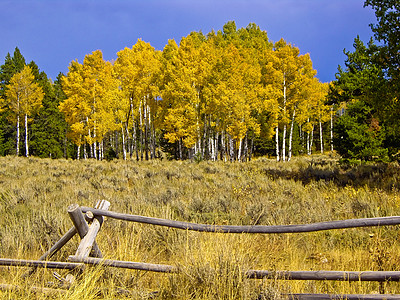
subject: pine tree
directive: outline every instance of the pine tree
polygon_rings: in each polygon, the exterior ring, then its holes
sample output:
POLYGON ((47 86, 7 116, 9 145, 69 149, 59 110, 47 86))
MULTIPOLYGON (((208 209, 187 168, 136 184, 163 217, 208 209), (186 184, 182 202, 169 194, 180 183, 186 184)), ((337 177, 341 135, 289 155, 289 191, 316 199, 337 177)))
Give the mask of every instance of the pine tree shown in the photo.
POLYGON ((65 95, 60 90, 60 84, 59 82, 60 74, 54 85, 44 72, 39 72, 39 69, 35 63, 32 62, 28 65, 32 68, 35 80, 42 89, 44 93, 44 97, 42 101, 42 106, 33 117, 34 121, 31 126, 30 150, 31 154, 40 157, 44 157, 59 158, 67 156, 65 145, 66 133, 67 125, 62 114, 58 109, 59 102, 64 99, 65 95))

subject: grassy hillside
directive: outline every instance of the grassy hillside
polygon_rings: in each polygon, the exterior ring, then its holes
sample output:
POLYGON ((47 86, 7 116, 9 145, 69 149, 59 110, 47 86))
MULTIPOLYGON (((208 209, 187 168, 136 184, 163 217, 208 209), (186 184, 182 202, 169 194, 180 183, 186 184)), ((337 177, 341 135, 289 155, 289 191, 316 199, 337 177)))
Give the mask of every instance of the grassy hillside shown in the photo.
MULTIPOLYGON (((287 164, 261 158, 249 163, 157 161, 142 162, 130 161, 101 162, 93 160, 79 161, 30 158, 1 157, 0 162, 0 258, 37 259, 72 226, 67 213, 68 205, 75 203, 84 206, 92 206, 101 198, 111 202, 112 211, 209 224, 246 224, 271 225, 296 224, 354 218, 400 215, 399 189, 400 185, 400 168, 398 164, 370 165, 342 168, 333 157, 297 158, 287 164)), ((54 299, 72 299, 125 298, 115 292, 119 287, 133 292, 129 297, 136 299, 255 299, 278 299, 281 293, 311 292, 316 293, 400 293, 399 283, 290 281, 244 279, 242 272, 248 269, 281 270, 398 270, 400 263, 398 236, 399 227, 349 229, 303 234, 266 235, 197 233, 107 219, 97 239, 100 248, 107 258, 143 262, 168 264, 178 266, 182 272, 174 275, 128 270, 87 268, 66 294, 35 294, 26 287, 32 286, 47 287, 49 281, 56 282, 51 271, 40 270, 31 276, 23 279, 26 268, 0 267, 0 284, 13 284, 21 286, 21 291, 0 291, 1 298, 10 299, 33 297, 54 299)), ((66 261, 68 256, 75 253, 79 241, 76 236, 52 260, 66 261)), ((64 277, 70 272, 59 270, 59 274, 64 277)))

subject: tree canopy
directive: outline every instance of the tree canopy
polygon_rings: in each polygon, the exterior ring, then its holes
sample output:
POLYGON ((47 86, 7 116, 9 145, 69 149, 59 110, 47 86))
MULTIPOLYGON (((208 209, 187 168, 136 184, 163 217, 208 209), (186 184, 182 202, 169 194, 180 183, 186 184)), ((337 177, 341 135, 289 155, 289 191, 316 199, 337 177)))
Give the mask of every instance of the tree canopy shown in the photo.
MULTIPOLYGON (((159 158, 165 152, 168 157, 198 159, 249 160, 254 153, 263 154, 262 140, 270 140, 274 137, 278 142, 269 146, 274 154, 283 161, 289 159, 294 154, 305 153, 305 148, 316 149, 312 146, 314 126, 320 123, 319 146, 323 152, 323 144, 330 142, 323 132, 327 130, 330 113, 325 104, 326 88, 316 77, 309 54, 300 54, 300 50, 283 39, 273 43, 265 32, 252 22, 245 28, 237 28, 234 21, 228 21, 220 31, 212 31, 205 35, 201 32, 192 32, 178 42, 171 39, 162 51, 156 50, 148 43, 140 39, 130 48, 123 49, 117 53, 117 58, 114 62, 105 61, 100 49, 86 55, 82 62, 75 60, 71 62, 67 74, 59 76, 53 84, 33 62, 29 63, 35 78, 34 82, 42 88, 44 96, 41 106, 31 113, 32 148, 36 154, 57 157, 70 155, 70 143, 74 144, 74 157, 103 159, 115 157, 141 159, 159 158), (46 133, 39 133, 47 126, 46 133)), ((4 94, 5 87, 10 85, 10 79, 26 63, 17 48, 13 58, 8 55, 0 73, 4 101, 10 97, 4 94)), ((18 127, 13 125, 12 135, 19 137, 18 127)))

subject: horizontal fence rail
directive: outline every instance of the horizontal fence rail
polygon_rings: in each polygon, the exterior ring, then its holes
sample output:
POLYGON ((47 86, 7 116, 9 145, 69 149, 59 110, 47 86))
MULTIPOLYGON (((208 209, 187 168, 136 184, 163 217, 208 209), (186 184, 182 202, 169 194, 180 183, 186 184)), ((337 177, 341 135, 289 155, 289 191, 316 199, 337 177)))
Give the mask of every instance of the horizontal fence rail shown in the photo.
MULTIPOLYGON (((400 281, 400 271, 278 271, 256 270, 249 270, 244 273, 247 278, 254 279, 263 279, 302 280, 326 280, 349 281, 376 281, 380 282, 391 281, 400 281)), ((166 273, 177 273, 180 271, 177 267, 170 265, 143 263, 139 262, 125 261, 97 258, 92 257, 80 258, 77 256, 69 256, 69 262, 59 262, 32 260, 4 259, 0 258, 0 266, 35 267, 39 267, 53 269, 83 269, 83 264, 98 265, 120 268, 139 270, 166 273)))
POLYGON ((177 273, 178 269, 172 265, 168 265, 154 264, 137 262, 127 261, 112 260, 108 259, 104 259, 89 257, 81 259, 77 256, 69 256, 68 260, 70 261, 77 262, 94 265, 99 265, 120 268, 132 269, 139 270, 156 272, 167 273, 177 273))
POLYGON ((352 219, 307 224, 293 225, 247 225, 243 226, 237 225, 211 225, 186 222, 157 218, 134 215, 96 209, 88 207, 81 207, 82 212, 87 212, 89 211, 98 216, 104 216, 121 220, 169 227, 173 228, 203 232, 239 233, 263 233, 267 234, 280 233, 299 233, 321 231, 326 230, 364 227, 400 225, 400 216, 382 217, 374 218, 352 219))
POLYGON ((262 279, 263 278, 273 279, 292 280, 325 280, 348 281, 375 281, 379 282, 394 281, 400 281, 400 271, 274 271, 254 270, 250 270, 246 272, 248 278, 262 279))
POLYGON ((40 260, 30 260, 16 259, 0 258, 0 266, 5 266, 28 267, 42 268, 55 269, 67 269, 71 270, 76 269, 81 269, 84 267, 84 263, 66 262, 44 261, 40 260))
MULTIPOLYGON (((187 230, 202 232, 227 233, 257 233, 264 234, 301 233, 328 230, 364 227, 400 225, 400 216, 341 220, 306 224, 282 225, 215 225, 201 224, 113 212, 108 210, 110 203, 101 199, 94 208, 88 207, 81 207, 75 203, 67 209, 74 226, 67 233, 37 260, 10 259, 0 258, 0 266, 6 266, 29 267, 34 268, 29 274, 36 268, 63 269, 76 270, 81 273, 87 265, 94 265, 166 273, 178 273, 182 271, 179 266, 104 259, 95 239, 103 221, 103 216, 121 220, 187 230), (61 249, 75 234, 79 234, 81 242, 75 254, 68 257, 68 262, 44 261, 61 249)), ((387 282, 391 281, 400 282, 400 271, 290 271, 246 270, 243 274, 246 278, 255 279, 302 280, 366 281, 387 282)), ((285 294, 291 299, 400 299, 400 295, 355 295, 347 294, 343 295, 325 294, 285 294)), ((3 285, 0 289, 14 288, 13 286, 3 285)))
MULTIPOLYGON (((265 278, 270 279, 295 280, 326 280, 349 281, 376 281, 380 282, 391 281, 400 281, 400 271, 276 271, 254 270, 249 270, 244 273, 247 278, 256 279, 261 279, 265 278)), ((152 264, 136 262, 113 260, 88 257, 83 260, 76 256, 69 256, 68 260, 71 261, 94 265, 100 265, 112 267, 158 272, 167 273, 175 273, 179 272, 178 268, 171 265, 152 264)))

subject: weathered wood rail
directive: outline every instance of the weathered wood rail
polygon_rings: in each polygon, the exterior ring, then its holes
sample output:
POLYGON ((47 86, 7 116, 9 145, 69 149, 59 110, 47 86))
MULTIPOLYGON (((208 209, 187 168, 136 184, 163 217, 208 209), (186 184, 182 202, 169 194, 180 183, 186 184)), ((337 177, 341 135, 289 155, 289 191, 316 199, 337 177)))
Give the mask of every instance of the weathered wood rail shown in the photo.
POLYGON ((190 230, 202 232, 238 233, 262 233, 267 234, 290 233, 301 233, 337 229, 341 229, 363 227, 398 225, 400 224, 400 216, 371 218, 354 219, 316 223, 297 225, 270 225, 272 226, 256 225, 241 226, 237 225, 210 225, 176 221, 165 219, 155 218, 136 215, 125 214, 111 211, 105 211, 88 207, 81 207, 82 212, 91 212, 95 215, 108 217, 121 220, 155 225, 186 230, 190 230))
MULTIPOLYGON (((111 267, 168 273, 177 273, 179 269, 171 265, 153 264, 147 263, 104 259, 99 247, 95 240, 105 217, 126 221, 156 225, 185 230, 191 230, 201 232, 232 233, 270 234, 291 233, 300 233, 339 229, 363 227, 400 225, 400 216, 373 218, 354 219, 307 224, 293 225, 276 225, 266 226, 262 225, 246 226, 222 225, 211 225, 169 220, 121 213, 109 211, 110 203, 104 200, 98 202, 95 208, 83 207, 74 204, 68 207, 68 213, 74 226, 55 244, 37 260, 0 259, 0 266, 32 267, 30 274, 37 268, 64 269, 82 271, 86 265, 101 265, 111 267), (75 234, 79 234, 81 241, 75 254, 70 256, 67 262, 47 261, 68 242, 75 234)), ((258 270, 248 270, 243 274, 250 279, 258 279, 307 280, 365 281, 375 281, 379 282, 400 281, 400 271, 280 271, 258 270)), ((338 295, 316 294, 289 294, 288 299, 400 299, 400 295, 338 295)))

